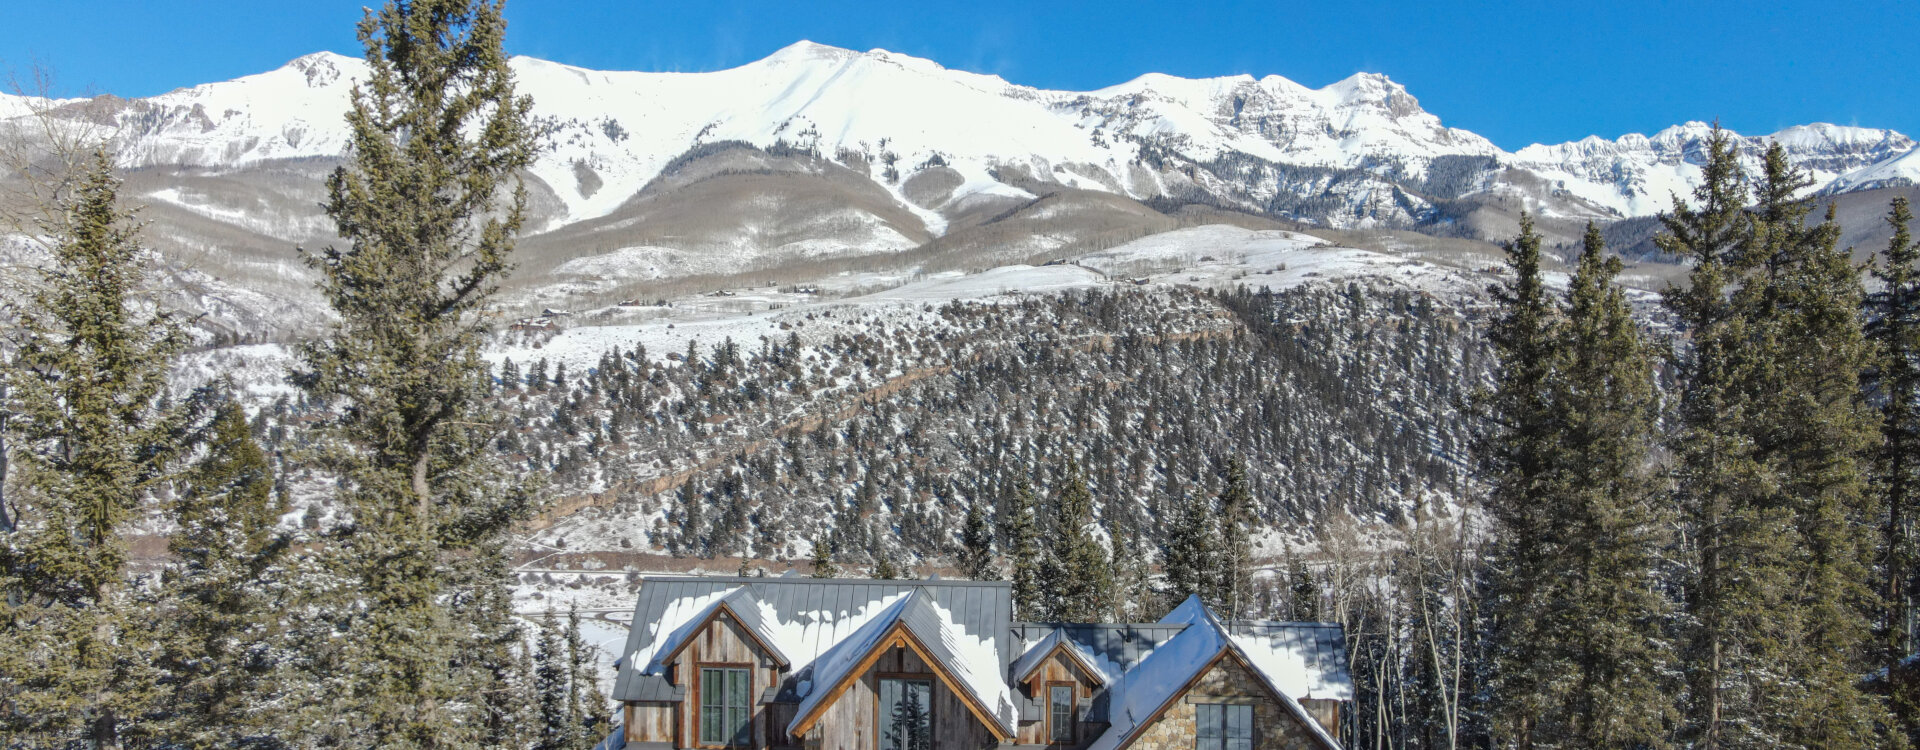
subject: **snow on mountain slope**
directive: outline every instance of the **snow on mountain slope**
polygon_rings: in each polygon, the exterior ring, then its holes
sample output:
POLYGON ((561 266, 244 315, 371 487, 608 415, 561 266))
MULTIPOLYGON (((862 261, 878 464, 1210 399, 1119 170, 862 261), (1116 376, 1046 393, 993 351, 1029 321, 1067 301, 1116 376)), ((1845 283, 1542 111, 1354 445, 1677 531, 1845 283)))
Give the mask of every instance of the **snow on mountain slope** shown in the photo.
MULTIPOLYGON (((1158 162, 1208 163, 1237 154, 1279 164, 1391 172, 1396 179, 1421 177, 1432 159, 1449 156, 1489 157, 1566 182, 1563 188, 1632 216, 1663 209, 1667 193, 1690 184, 1704 125, 1692 122, 1654 134, 1531 146, 1509 155, 1474 133, 1445 126, 1401 86, 1380 74, 1362 73, 1316 90, 1277 76, 1185 79, 1153 73, 1090 93, 1041 90, 883 50, 862 53, 800 41, 760 61, 705 74, 596 71, 524 57, 512 60, 521 91, 534 97, 536 115, 554 128, 552 145, 533 170, 565 203, 564 223, 607 215, 677 156, 695 145, 733 139, 767 147, 782 142, 871 167, 874 179, 893 186, 931 162, 957 170, 970 191, 1008 189, 992 176, 1006 167, 1018 167, 1035 180, 1144 198, 1164 194, 1182 179, 1158 162)), ((323 52, 300 57, 277 70, 138 100, 113 100, 131 163, 230 168, 273 159, 340 156, 348 140, 341 113, 365 65, 359 59, 323 52)), ((1911 148, 1912 140, 1890 131, 1813 124, 1741 141, 1747 151, 1777 139, 1823 182, 1911 148)), ((0 99, 0 117, 18 113, 18 103, 0 99)), ((1262 185, 1245 185, 1247 194, 1261 198, 1262 185)))
MULTIPOLYGON (((1583 199, 1613 209, 1623 216, 1645 216, 1669 209, 1673 195, 1687 196, 1699 181, 1711 124, 1691 122, 1667 128, 1651 136, 1632 133, 1611 141, 1594 136, 1570 143, 1528 146, 1513 154, 1512 164, 1533 171, 1583 199)), ((1814 179, 1813 191, 1894 155, 1911 152, 1915 141, 1896 131, 1822 124, 1789 127, 1773 134, 1758 136, 1734 136, 1734 145, 1749 168, 1756 170, 1767 148, 1776 141, 1784 146, 1790 158, 1814 179)))
POLYGON ((1832 194, 1886 187, 1920 185, 1920 149, 1911 149, 1905 152, 1858 170, 1846 174, 1828 184, 1821 193, 1832 194))

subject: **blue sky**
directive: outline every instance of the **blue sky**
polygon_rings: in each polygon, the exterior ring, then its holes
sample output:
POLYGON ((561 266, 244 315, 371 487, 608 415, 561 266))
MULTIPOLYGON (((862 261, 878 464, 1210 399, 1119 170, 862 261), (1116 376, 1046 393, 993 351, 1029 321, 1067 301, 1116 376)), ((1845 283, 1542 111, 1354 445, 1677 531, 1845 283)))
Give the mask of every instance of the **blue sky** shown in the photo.
MULTIPOLYGON (((1448 124, 1473 130, 1510 150, 1529 143, 1652 131, 1684 120, 1717 118, 1739 132, 1760 133, 1811 120, 1888 128, 1920 136, 1920 3, 1875 0, 1793 3, 1738 2, 1444 3, 1406 0, 1229 3, 1035 0, 954 2, 806 2, 510 0, 509 51, 593 68, 692 71, 726 68, 754 60, 800 38, 856 49, 885 48, 1045 88, 1091 89, 1158 71, 1187 77, 1275 73, 1316 88, 1361 71, 1389 74, 1448 124)), ((140 96, 266 70, 321 48, 359 55, 352 28, 367 0, 271 2, 11 0, 0 29, 0 68, 22 71, 37 63, 53 70, 62 93, 140 96)))

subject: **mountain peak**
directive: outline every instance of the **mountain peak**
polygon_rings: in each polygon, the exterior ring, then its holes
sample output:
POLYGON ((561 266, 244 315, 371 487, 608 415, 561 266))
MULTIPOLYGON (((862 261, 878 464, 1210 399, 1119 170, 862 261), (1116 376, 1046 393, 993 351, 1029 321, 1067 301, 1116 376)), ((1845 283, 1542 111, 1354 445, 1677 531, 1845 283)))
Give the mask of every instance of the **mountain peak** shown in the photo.
POLYGON ((801 63, 815 61, 840 61, 860 56, 861 53, 848 49, 818 43, 804 39, 788 45, 763 58, 762 62, 785 63, 801 63))

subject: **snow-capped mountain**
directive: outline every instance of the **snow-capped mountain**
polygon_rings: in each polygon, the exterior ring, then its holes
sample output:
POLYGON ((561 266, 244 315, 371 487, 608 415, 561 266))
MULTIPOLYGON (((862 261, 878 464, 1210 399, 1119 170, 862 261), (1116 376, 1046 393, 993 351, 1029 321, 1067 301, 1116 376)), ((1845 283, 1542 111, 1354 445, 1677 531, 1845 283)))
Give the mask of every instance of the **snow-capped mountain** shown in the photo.
MULTIPOLYGON (((564 303, 570 296, 638 294, 627 281, 701 277, 855 258, 997 250, 996 262, 1018 262, 1067 246, 1103 246, 1167 228, 1159 211, 1193 203, 1330 227, 1434 228, 1448 235, 1503 237, 1517 208, 1575 222, 1651 215, 1697 183, 1707 125, 1689 122, 1654 134, 1530 146, 1509 154, 1475 133, 1448 126, 1384 75, 1364 73, 1315 90, 1278 76, 1186 79, 1153 73, 1095 92, 1046 91, 884 50, 857 52, 802 41, 740 68, 700 73, 596 71, 519 56, 511 64, 550 140, 531 172, 536 217, 520 254, 528 304, 564 303)), ((358 59, 321 51, 272 71, 145 98, 42 101, 0 96, 0 123, 22 117, 35 105, 116 131, 132 195, 150 205, 151 239, 167 253, 195 259, 209 288, 238 287, 298 306, 309 281, 290 248, 332 241, 320 211, 320 177, 342 157, 349 139, 342 114, 366 65, 358 59)), ((1738 141, 1751 159, 1776 140, 1829 192, 1898 184, 1918 172, 1913 139, 1889 130, 1814 124, 1738 141)))

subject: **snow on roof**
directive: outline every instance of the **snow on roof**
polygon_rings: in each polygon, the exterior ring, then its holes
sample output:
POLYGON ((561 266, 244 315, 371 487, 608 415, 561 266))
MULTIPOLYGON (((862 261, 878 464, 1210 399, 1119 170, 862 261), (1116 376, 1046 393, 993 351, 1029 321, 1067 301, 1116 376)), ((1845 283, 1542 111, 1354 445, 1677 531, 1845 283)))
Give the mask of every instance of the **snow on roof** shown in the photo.
POLYGON ((1323 699, 1354 700, 1354 687, 1345 660, 1344 637, 1338 626, 1322 623, 1271 622, 1234 623, 1230 624, 1231 638, 1253 665, 1261 671, 1286 694, 1297 699, 1323 699))
POLYGON ((1013 665, 1012 674, 1015 682, 1023 682, 1037 669, 1041 666, 1056 647, 1060 647, 1073 659, 1099 684, 1106 684, 1110 678, 1099 665, 1104 660, 1097 659, 1077 643, 1067 637, 1064 629, 1055 627, 1044 637, 1029 647, 1013 665))
POLYGON ((1237 654, 1248 663, 1253 673, 1262 679, 1290 713, 1328 748, 1339 748, 1339 744, 1259 665, 1253 661, 1228 633, 1226 627, 1209 612, 1197 596, 1192 596, 1160 620, 1162 624, 1186 623, 1188 627, 1149 654, 1140 664, 1122 676, 1120 683, 1109 689, 1115 693, 1110 711, 1110 728, 1094 741, 1086 750, 1117 750, 1126 746, 1148 722, 1200 673, 1225 651, 1237 654))
POLYGON ((719 601, 740 590, 736 587, 676 599, 668 603, 662 617, 643 623, 636 620, 634 630, 646 630, 648 645, 629 654, 624 663, 637 665, 640 674, 661 674, 662 658, 678 650, 679 645, 694 634, 700 624, 719 601), (661 629, 672 628, 663 635, 661 629))
POLYGON ((993 639, 968 636, 960 631, 950 613, 918 588, 896 598, 851 634, 814 659, 797 689, 802 699, 787 730, 794 734, 823 701, 833 698, 832 687, 845 680, 896 626, 902 626, 930 651, 936 664, 953 676, 963 690, 997 722, 1002 735, 1011 736, 1019 715, 1009 687, 999 673, 1003 663, 993 639))

